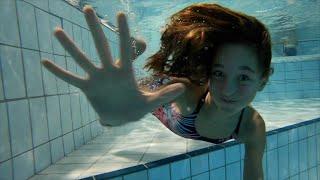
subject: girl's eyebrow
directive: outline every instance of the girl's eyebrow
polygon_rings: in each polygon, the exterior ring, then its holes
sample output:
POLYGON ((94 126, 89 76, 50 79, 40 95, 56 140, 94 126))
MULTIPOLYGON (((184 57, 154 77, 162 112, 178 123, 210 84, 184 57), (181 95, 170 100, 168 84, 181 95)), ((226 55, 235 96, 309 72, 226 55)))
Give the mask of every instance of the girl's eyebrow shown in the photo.
MULTIPOLYGON (((255 71, 251 68, 248 66, 240 66, 239 69, 241 70, 245 70, 249 71, 253 73, 255 73, 255 71)), ((218 67, 223 68, 225 67, 221 64, 215 64, 214 63, 213 68, 220 68, 218 67)))

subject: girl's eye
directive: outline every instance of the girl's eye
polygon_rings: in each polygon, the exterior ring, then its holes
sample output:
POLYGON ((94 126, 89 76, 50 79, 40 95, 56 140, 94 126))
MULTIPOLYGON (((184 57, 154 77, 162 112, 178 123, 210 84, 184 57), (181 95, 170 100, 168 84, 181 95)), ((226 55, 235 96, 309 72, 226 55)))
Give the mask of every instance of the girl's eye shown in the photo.
POLYGON ((214 71, 213 74, 215 77, 221 77, 222 76, 222 72, 220 71, 214 71))
POLYGON ((247 81, 251 79, 246 75, 241 75, 240 77, 240 81, 247 81))

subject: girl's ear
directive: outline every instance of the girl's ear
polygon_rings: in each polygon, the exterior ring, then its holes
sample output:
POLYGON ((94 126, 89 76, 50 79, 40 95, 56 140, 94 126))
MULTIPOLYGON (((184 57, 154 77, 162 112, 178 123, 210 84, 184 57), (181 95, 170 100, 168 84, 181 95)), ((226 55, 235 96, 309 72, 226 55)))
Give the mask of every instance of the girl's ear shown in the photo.
POLYGON ((268 82, 268 78, 263 78, 260 83, 259 88, 258 86, 258 91, 262 91, 267 83, 268 82))

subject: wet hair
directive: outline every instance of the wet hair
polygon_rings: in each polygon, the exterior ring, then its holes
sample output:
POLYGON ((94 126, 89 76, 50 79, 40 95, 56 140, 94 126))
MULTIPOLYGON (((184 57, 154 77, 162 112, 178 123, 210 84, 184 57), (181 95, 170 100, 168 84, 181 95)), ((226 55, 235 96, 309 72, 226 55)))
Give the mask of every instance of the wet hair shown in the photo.
POLYGON ((161 46, 159 50, 147 59, 144 69, 153 70, 153 75, 163 75, 188 78, 194 84, 202 85, 209 80, 211 72, 212 62, 215 55, 219 47, 226 43, 245 43, 255 48, 258 55, 259 63, 263 77, 267 77, 272 69, 270 68, 271 60, 271 39, 267 27, 254 17, 243 13, 234 11, 217 4, 198 3, 187 7, 172 15, 161 36, 161 46))

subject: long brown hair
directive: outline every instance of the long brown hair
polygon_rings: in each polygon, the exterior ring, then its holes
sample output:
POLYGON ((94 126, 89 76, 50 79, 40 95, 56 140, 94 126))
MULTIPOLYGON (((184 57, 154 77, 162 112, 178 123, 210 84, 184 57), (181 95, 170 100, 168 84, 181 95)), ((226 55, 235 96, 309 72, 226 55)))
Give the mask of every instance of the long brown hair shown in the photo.
POLYGON ((153 70, 153 75, 165 75, 179 77, 186 77, 192 82, 200 85, 208 81, 211 71, 211 67, 213 58, 218 48, 223 44, 229 42, 240 42, 252 45, 256 48, 259 59, 259 64, 263 72, 261 76, 267 76, 270 70, 271 56, 271 42, 270 35, 266 27, 258 20, 254 17, 228 9, 217 4, 199 3, 187 7, 174 14, 170 18, 170 22, 166 25, 161 37, 161 49, 147 59, 144 69, 153 70))

